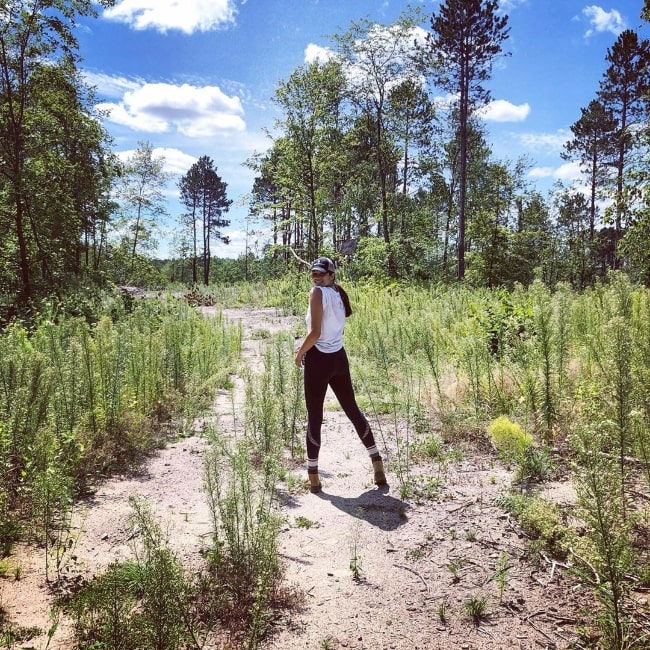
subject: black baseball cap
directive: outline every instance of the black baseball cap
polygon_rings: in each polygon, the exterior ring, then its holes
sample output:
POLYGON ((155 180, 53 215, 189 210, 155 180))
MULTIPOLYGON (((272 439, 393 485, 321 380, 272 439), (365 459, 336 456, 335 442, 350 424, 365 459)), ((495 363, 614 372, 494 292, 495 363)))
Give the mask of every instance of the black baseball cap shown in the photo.
POLYGON ((321 273, 334 273, 336 269, 336 265, 330 258, 326 257, 319 257, 312 263, 311 267, 311 271, 315 271, 321 273))

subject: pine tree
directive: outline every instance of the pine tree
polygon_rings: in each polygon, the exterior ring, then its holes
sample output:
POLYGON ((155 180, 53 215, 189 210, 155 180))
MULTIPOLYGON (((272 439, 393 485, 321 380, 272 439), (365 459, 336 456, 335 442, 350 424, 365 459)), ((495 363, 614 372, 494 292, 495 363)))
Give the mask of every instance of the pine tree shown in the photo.
POLYGON ((465 272, 465 246, 468 145, 467 138, 470 118, 474 112, 490 101, 490 94, 483 84, 489 79, 493 61, 502 51, 502 44, 509 36, 508 15, 497 15, 498 0, 446 0, 440 7, 439 14, 431 17, 432 32, 427 35, 427 48, 424 54, 428 60, 428 68, 436 83, 445 90, 458 97, 459 133, 459 210, 457 249, 458 261, 457 278, 463 279, 465 272))
MULTIPOLYGON (((617 40, 607 53, 606 60, 609 65, 600 84, 598 98, 606 111, 610 113, 616 122, 616 127, 611 134, 611 146, 614 152, 612 166, 615 171, 614 204, 613 209, 614 213, 615 245, 619 242, 631 209, 626 196, 625 179, 634 161, 632 154, 638 147, 637 136, 639 132, 638 126, 644 121, 647 113, 646 101, 650 87, 650 44, 648 40, 639 40, 638 35, 630 30, 625 30, 619 36, 617 40)), ((621 262, 617 259, 615 263, 617 268, 621 262)))
POLYGON ((198 277, 196 266, 198 241, 197 223, 200 224, 201 234, 202 278, 205 285, 209 284, 211 256, 211 243, 214 238, 229 244, 229 238, 220 231, 231 224, 224 216, 233 202, 227 198, 227 185, 217 173, 213 160, 205 154, 195 163, 180 181, 181 201, 188 210, 185 216, 185 220, 192 230, 194 253, 193 260, 193 282, 197 283, 198 277))
POLYGON ((565 151, 562 155, 566 159, 570 159, 572 154, 576 154, 579 159, 581 168, 589 180, 590 198, 589 238, 593 241, 597 211, 597 200, 606 182, 608 171, 614 155, 612 144, 612 136, 616 128, 616 122, 611 112, 599 100, 592 100, 586 109, 581 109, 582 116, 570 127, 574 137, 565 144, 565 151))

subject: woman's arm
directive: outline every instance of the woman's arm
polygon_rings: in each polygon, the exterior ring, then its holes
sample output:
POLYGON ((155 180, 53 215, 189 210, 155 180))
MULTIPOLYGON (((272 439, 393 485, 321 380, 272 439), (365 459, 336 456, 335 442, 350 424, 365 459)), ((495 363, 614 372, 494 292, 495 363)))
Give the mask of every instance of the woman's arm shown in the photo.
POLYGON ((295 357, 295 364, 298 368, 302 367, 305 353, 315 345, 321 335, 323 311, 322 292, 319 287, 313 287, 310 292, 309 301, 309 305, 311 326, 307 335, 297 351, 295 357))

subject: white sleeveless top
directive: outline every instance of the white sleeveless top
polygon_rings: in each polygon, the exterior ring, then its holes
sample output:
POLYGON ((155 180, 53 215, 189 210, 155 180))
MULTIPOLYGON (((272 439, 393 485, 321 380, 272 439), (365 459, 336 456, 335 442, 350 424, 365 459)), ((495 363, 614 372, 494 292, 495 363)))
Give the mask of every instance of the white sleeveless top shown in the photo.
MULTIPOLYGON (((343 333, 345 322, 345 310, 340 293, 331 287, 315 287, 315 289, 320 289, 322 295, 323 313, 320 337, 314 346, 321 352, 330 353, 336 352, 343 347, 343 333)), ((309 306, 307 310, 306 320, 308 331, 311 330, 311 316, 309 306)))

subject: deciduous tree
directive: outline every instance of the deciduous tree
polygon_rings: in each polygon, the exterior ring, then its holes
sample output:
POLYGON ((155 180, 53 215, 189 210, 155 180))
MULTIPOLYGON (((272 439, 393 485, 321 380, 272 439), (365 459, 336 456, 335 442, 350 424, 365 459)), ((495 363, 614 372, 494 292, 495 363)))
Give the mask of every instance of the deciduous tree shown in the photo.
POLYGON ((154 233, 162 217, 167 214, 164 188, 171 176, 164 171, 165 158, 154 154, 153 144, 146 141, 139 141, 137 150, 126 161, 123 168, 121 182, 118 192, 126 233, 122 236, 130 251, 130 259, 131 273, 135 268, 136 256, 140 247, 145 249, 155 247, 154 233))
MULTIPOLYGON (((50 243, 36 237, 45 235, 36 232, 33 226, 40 217, 38 204, 34 203, 34 188, 29 186, 29 174, 42 158, 44 153, 34 132, 40 122, 35 116, 47 117, 50 125, 58 121, 62 136, 66 122, 75 121, 73 116, 59 110, 59 103, 46 100, 52 96, 36 78, 45 65, 55 65, 71 81, 75 64, 78 60, 77 44, 73 31, 77 16, 96 16, 96 4, 90 0, 4 0, 1 7, 2 20, 0 27, 0 183, 3 197, 2 206, 3 219, 8 226, 4 249, 8 260, 15 260, 19 280, 16 287, 21 301, 28 302, 33 297, 35 278, 43 275, 43 255, 54 252, 50 243)), ((102 0, 101 6, 111 6, 114 0, 102 0)))
MULTIPOLYGON (((380 212, 379 227, 385 243, 389 246, 391 238, 391 206, 398 187, 397 166, 400 159, 400 150, 388 125, 391 94, 399 85, 410 82, 415 87, 421 82, 415 57, 415 42, 419 35, 414 19, 405 12, 394 25, 384 26, 365 20, 352 23, 347 32, 334 38, 344 59, 350 98, 360 112, 360 118, 367 123, 368 140, 380 193, 380 212)), ((392 96, 397 101, 402 96, 398 93, 392 96)), ((391 257, 389 264, 392 268, 394 264, 391 257)))
POLYGON ((284 131, 283 149, 285 154, 280 165, 276 166, 276 184, 283 188, 283 194, 290 198, 293 212, 297 220, 304 223, 306 231, 305 242, 295 241, 308 259, 318 256, 323 243, 325 219, 329 216, 333 221, 336 189, 343 174, 340 145, 342 129, 341 105, 344 95, 345 82, 339 60, 333 59, 325 62, 316 61, 309 65, 300 67, 292 73, 286 82, 281 82, 276 91, 275 98, 284 115, 278 124, 284 131))

